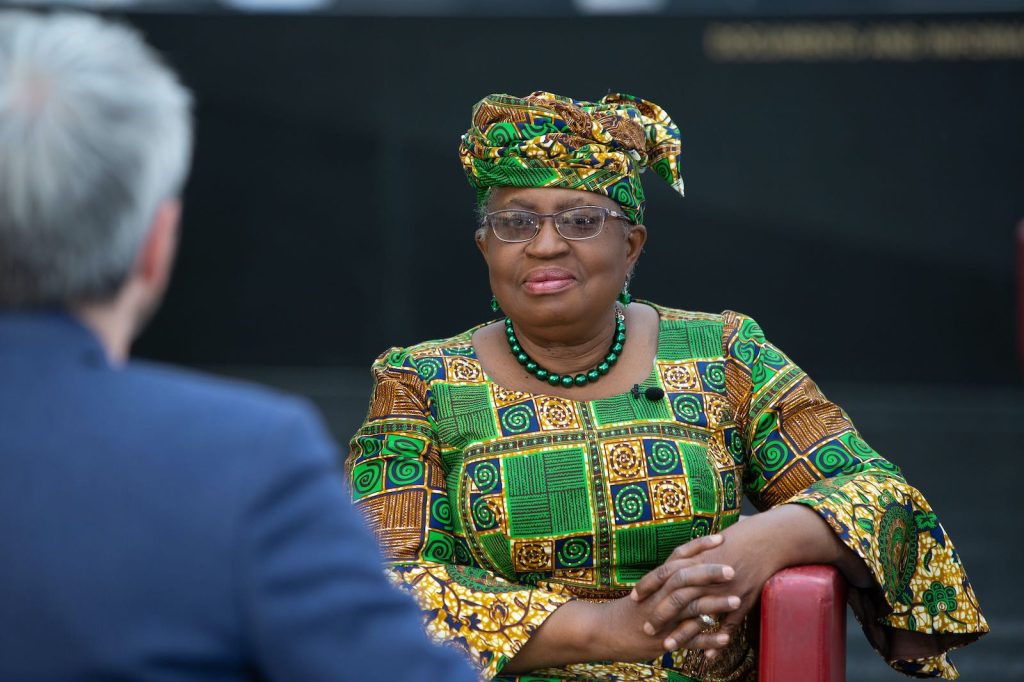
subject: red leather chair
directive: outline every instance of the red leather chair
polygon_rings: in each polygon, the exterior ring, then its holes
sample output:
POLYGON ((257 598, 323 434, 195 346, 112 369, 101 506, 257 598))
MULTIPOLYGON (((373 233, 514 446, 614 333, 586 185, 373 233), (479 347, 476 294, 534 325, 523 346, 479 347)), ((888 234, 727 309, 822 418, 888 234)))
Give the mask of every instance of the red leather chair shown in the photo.
POLYGON ((779 572, 769 579, 762 592, 761 607, 759 674, 759 682, 845 682, 846 636, 846 582, 836 568, 822 564, 789 568, 779 572))

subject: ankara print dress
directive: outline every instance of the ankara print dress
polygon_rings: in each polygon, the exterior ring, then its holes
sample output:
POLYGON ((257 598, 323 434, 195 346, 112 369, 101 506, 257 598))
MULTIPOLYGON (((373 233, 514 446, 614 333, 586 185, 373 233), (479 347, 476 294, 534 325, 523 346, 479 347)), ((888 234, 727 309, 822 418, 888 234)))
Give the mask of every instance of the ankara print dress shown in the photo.
MULTIPOLYGON (((862 439, 842 410, 828 401, 798 367, 767 341, 755 321, 733 312, 716 315, 657 308, 660 320, 656 363, 644 385, 663 388, 662 400, 636 399, 629 393, 587 402, 505 389, 488 379, 475 355, 470 332, 385 353, 373 366, 375 386, 367 419, 352 440, 347 467, 353 498, 380 540, 392 580, 417 598, 432 638, 463 650, 487 678, 505 679, 500 670, 556 608, 573 598, 608 599, 624 596, 641 576, 664 561, 675 547, 693 538, 722 530, 738 520, 742 493, 762 510, 784 503, 808 504, 866 564, 878 585, 874 590, 851 590, 851 601, 873 643, 885 656, 892 629, 936 635, 936 652, 964 643, 988 629, 958 556, 924 497, 862 439)), ((537 671, 526 679, 575 680, 751 680, 757 676, 753 650, 742 634, 716 659, 708 662, 699 651, 679 650, 647 663, 591 663, 537 671)), ((926 659, 889 661, 896 669, 919 676, 957 676, 944 653, 926 659)))

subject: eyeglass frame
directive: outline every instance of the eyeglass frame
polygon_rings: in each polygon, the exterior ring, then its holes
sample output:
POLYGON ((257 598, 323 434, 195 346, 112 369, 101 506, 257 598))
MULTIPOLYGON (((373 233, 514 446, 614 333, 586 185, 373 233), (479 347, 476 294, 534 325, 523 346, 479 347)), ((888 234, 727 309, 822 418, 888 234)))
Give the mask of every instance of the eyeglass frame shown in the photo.
POLYGON ((626 220, 628 224, 633 224, 627 216, 607 207, 592 205, 582 205, 568 208, 552 213, 541 213, 525 209, 503 209, 486 213, 482 216, 481 225, 489 228, 496 238, 504 243, 527 243, 536 238, 540 231, 546 218, 551 218, 557 234, 564 239, 571 241, 582 241, 592 239, 598 236, 602 233, 608 217, 626 220), (561 233, 555 217, 565 213, 581 209, 597 209, 603 212, 603 219, 600 229, 592 235, 584 237, 569 237, 561 233), (491 216, 508 212, 515 212, 526 213, 536 216, 538 220, 534 234, 529 238, 522 240, 509 240, 501 238, 497 233, 490 221, 491 216))

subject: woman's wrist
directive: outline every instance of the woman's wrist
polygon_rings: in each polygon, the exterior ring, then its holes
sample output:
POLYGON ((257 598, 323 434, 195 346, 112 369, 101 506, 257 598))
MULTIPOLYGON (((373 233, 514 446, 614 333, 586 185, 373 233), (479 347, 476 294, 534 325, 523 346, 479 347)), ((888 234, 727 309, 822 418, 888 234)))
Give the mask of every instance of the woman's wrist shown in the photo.
POLYGON ((601 605, 577 600, 573 600, 562 605, 545 620, 516 656, 512 658, 503 670, 507 673, 516 674, 527 672, 535 669, 596 660, 601 657, 593 657, 593 652, 600 651, 605 631, 602 627, 601 605))
POLYGON ((791 566, 811 564, 829 564, 838 568, 853 585, 871 584, 870 574, 863 561, 839 539, 825 521, 812 509, 806 505, 791 503, 781 505, 749 519, 755 521, 760 534, 772 539, 770 550, 765 552, 766 559, 771 563, 773 573, 791 566))

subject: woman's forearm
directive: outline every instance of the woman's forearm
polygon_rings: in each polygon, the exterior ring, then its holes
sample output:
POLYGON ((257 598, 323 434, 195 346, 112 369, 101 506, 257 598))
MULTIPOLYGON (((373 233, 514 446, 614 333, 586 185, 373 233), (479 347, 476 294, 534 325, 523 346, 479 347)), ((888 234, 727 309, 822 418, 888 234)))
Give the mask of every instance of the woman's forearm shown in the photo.
POLYGON ((541 625, 517 654, 502 668, 502 673, 517 674, 548 667, 555 667, 597 659, 591 653, 594 637, 593 628, 596 604, 579 601, 570 601, 557 608, 541 625))
POLYGON ((765 548, 765 557, 772 562, 775 571, 791 566, 820 563, 833 565, 843 573, 848 582, 857 587, 866 587, 874 583, 871 575, 862 559, 844 544, 821 517, 809 507, 799 504, 785 504, 748 518, 722 532, 728 542, 763 544, 765 548))

